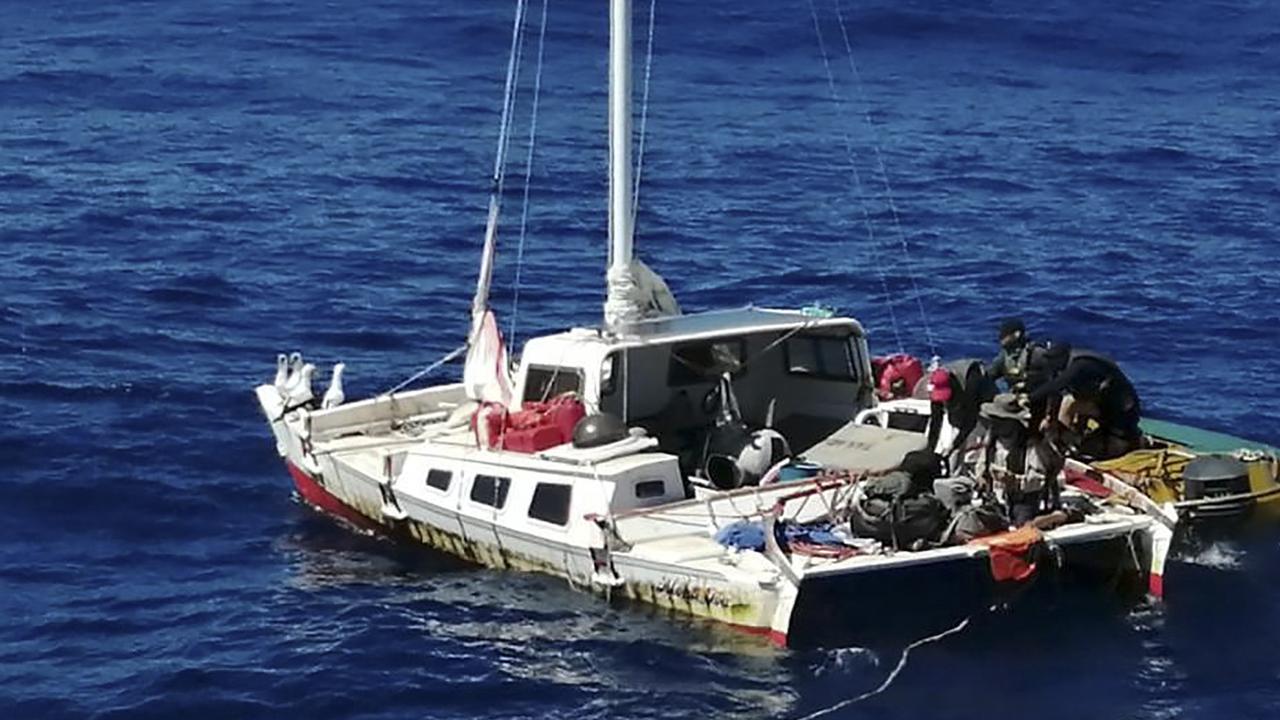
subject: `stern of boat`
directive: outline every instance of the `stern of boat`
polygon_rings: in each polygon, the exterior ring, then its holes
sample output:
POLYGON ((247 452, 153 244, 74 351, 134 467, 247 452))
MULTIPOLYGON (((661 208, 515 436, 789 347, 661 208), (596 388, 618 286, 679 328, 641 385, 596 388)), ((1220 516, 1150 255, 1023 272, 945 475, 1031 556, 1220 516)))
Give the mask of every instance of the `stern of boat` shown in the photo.
POLYGON ((1169 530, 1145 517, 1134 516, 1094 525, 1085 524, 1060 531, 1050 531, 1010 562, 1009 556, 996 559, 989 547, 977 543, 932 551, 897 553, 869 563, 855 558, 805 573, 801 578, 788 627, 787 646, 802 647, 887 643, 897 644, 944 631, 980 614, 1025 605, 1052 606, 1070 597, 1087 597, 1127 605, 1143 597, 1149 586, 1154 554, 1167 551, 1169 530), (1026 567, 1025 576, 1010 568, 1026 567))

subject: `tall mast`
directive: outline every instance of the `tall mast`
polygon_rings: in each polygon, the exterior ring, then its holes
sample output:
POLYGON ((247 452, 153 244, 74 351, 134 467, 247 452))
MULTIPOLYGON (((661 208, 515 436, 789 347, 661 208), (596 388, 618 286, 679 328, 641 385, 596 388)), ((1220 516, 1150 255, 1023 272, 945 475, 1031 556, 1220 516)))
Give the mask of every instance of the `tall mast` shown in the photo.
POLYGON ((631 0, 611 0, 610 13, 609 112, 609 223, 610 254, 609 269, 611 275, 627 271, 632 260, 633 212, 631 108, 632 81, 631 0))

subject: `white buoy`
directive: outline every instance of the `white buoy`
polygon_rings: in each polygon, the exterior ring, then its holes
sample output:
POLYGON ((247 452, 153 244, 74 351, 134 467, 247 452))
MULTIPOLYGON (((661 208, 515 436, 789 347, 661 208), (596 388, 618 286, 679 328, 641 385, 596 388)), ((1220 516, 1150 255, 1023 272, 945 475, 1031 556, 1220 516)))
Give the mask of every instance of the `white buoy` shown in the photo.
POLYGON ((296 382, 290 383, 287 395, 287 405, 291 407, 297 407, 308 403, 314 399, 312 388, 312 382, 316 367, 310 363, 306 363, 296 375, 296 382))
POLYGON ((342 380, 342 376, 345 369, 345 364, 340 362, 334 366, 329 386, 324 395, 322 401, 321 409, 327 409, 339 406, 345 401, 345 397, 342 380))
POLYGON ((288 368, 288 359, 286 355, 282 353, 277 355, 277 369, 273 384, 279 393, 283 396, 284 394, 289 375, 288 368))

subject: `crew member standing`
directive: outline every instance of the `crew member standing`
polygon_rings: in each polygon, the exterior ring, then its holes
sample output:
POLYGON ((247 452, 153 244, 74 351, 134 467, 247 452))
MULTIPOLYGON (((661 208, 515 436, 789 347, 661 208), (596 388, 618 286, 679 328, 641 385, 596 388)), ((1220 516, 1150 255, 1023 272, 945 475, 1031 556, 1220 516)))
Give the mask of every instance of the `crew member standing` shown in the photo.
POLYGON ((1010 318, 1003 321, 999 328, 999 341, 1001 349, 989 368, 988 377, 993 381, 1004 379, 1007 384, 1010 393, 1024 393, 1027 379, 1027 372, 1031 351, 1031 345, 1028 341, 1024 322, 1018 318, 1010 318))

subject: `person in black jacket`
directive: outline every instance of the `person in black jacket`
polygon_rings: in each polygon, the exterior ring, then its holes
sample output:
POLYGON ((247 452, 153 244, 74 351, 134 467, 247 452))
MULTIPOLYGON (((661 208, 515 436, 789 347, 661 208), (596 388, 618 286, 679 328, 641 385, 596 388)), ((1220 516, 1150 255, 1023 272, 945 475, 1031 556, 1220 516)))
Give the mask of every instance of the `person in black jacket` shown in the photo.
POLYGON ((1058 431, 1066 443, 1082 455, 1094 459, 1108 459, 1120 456, 1142 446, 1142 438, 1139 423, 1141 411, 1140 399, 1131 382, 1112 359, 1092 351, 1055 343, 1033 360, 1029 372, 1029 392, 1026 399, 1042 430, 1058 431))

